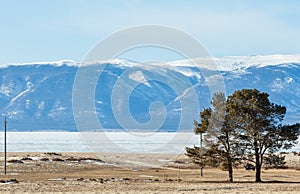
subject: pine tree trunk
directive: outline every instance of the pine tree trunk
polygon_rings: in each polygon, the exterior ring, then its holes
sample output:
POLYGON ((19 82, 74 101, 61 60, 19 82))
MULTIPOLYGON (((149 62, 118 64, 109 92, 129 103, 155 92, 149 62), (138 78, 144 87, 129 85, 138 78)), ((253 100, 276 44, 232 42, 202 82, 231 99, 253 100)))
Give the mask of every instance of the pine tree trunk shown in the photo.
POLYGON ((260 156, 259 154, 258 143, 256 139, 254 141, 255 156, 255 160, 256 164, 255 162, 256 175, 255 182, 262 182, 261 177, 261 167, 262 163, 261 162, 263 161, 260 161, 260 156))
POLYGON ((257 165, 259 166, 256 166, 256 177, 255 182, 262 182, 261 177, 261 165, 257 165))
POLYGON ((233 170, 232 163, 231 159, 228 158, 228 168, 229 178, 229 182, 233 182, 233 170))
POLYGON ((231 150, 231 147, 229 141, 229 134, 230 133, 226 132, 226 136, 227 152, 227 156, 226 154, 227 158, 228 168, 229 178, 229 182, 233 182, 233 174, 232 159, 230 154, 231 150))

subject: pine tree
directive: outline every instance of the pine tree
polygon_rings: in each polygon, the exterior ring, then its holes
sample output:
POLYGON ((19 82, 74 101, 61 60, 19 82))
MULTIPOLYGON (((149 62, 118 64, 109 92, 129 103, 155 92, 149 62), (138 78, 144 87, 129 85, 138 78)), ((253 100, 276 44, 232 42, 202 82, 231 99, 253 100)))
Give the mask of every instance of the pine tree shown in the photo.
POLYGON ((213 166, 225 165, 229 175, 229 181, 233 182, 233 166, 237 165, 246 160, 253 162, 255 165, 256 175, 255 182, 261 182, 261 169, 265 154, 271 155, 280 149, 289 149, 296 144, 300 133, 300 124, 286 125, 282 124, 287 109, 283 106, 272 103, 268 100, 269 94, 254 89, 244 89, 235 92, 226 99, 224 93, 216 93, 211 100, 212 108, 206 108, 200 114, 200 123, 194 121, 195 131, 196 134, 204 134, 205 149, 195 146, 192 148, 186 148, 186 155, 190 157, 194 162, 203 165, 207 164, 213 166))
POLYGON ((283 120, 286 113, 286 109, 285 107, 270 102, 268 98, 269 94, 253 89, 244 89, 236 92, 227 98, 227 106, 228 110, 227 115, 230 122, 228 123, 230 128, 240 131, 243 135, 240 141, 240 147, 243 147, 246 155, 254 155, 254 160, 256 171, 256 182, 261 182, 261 169, 263 162, 264 154, 268 153, 271 154, 281 149, 288 149, 295 145, 299 135, 300 124, 288 125, 282 125, 283 120))
POLYGON ((237 139, 238 135, 237 135, 236 131, 229 128, 227 123, 226 106, 226 99, 224 93, 215 93, 212 99, 211 103, 213 108, 207 108, 203 110, 200 114, 200 123, 194 121, 194 132, 201 135, 205 133, 204 141, 206 149, 195 146, 192 148, 186 148, 186 155, 192 158, 193 162, 204 166, 206 164, 212 166, 218 166, 222 165, 222 167, 228 170, 229 177, 229 181, 233 183, 233 166, 237 164, 241 160, 237 151, 239 146, 237 146, 237 139))

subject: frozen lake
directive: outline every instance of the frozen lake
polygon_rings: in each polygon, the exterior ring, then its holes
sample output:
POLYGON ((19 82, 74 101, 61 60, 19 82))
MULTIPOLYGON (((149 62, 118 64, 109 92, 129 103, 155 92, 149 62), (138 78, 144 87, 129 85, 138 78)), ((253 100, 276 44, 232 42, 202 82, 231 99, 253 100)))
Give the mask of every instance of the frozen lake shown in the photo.
MULTIPOLYGON (((86 152, 90 151, 95 152, 125 152, 148 153, 164 153, 177 154, 184 153, 185 146, 199 145, 199 136, 192 133, 170 133, 166 132, 150 133, 139 133, 117 132, 91 132, 87 133, 69 132, 7 132, 7 151, 10 152, 86 152)), ((1 153, 3 150, 3 132, 0 132, 0 139, 1 143, 0 145, 1 153)), ((300 151, 300 144, 299 144, 291 150, 300 151)))
MULTIPOLYGON (((175 133, 161 132, 152 134, 142 133, 112 132, 91 132, 87 133, 71 132, 7 132, 7 151, 10 152, 86 152, 90 151, 103 152, 134 152, 173 153, 184 152, 185 146, 197 144, 199 146, 199 136, 195 135, 192 133, 175 133), (161 147, 165 147, 162 150, 161 147)), ((3 131, 0 134, 1 147, 0 148, 2 153, 3 147, 3 131)))

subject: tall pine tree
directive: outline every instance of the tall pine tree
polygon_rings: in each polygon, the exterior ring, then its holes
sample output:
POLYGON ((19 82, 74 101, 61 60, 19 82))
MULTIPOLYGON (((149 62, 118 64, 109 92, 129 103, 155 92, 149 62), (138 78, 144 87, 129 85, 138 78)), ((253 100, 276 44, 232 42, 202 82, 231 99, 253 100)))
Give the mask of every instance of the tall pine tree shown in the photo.
POLYGON ((237 131, 233 129, 228 127, 227 117, 226 110, 226 98, 224 93, 215 93, 213 97, 211 103, 213 108, 207 108, 203 110, 200 114, 200 123, 194 121, 195 133, 201 135, 204 133, 204 148, 200 148, 196 146, 193 148, 186 148, 186 155, 190 157, 196 163, 200 163, 201 166, 207 164, 213 166, 218 166, 222 165, 222 167, 228 170, 229 180, 231 182, 233 182, 233 166, 237 164, 240 160, 238 149, 239 147, 237 143, 238 141, 238 135, 237 131))
POLYGON ((226 99, 224 93, 216 93, 211 100, 212 108, 206 108, 200 114, 200 123, 194 122, 196 134, 200 133, 204 135, 206 149, 201 149, 195 145, 194 148, 186 148, 186 155, 190 157, 195 163, 208 164, 214 166, 224 164, 229 173, 229 181, 233 182, 233 166, 239 164, 245 160, 251 161, 255 164, 256 174, 255 182, 261 182, 261 170, 265 154, 272 154, 281 149, 289 149, 296 144, 300 133, 300 124, 286 125, 282 124, 286 111, 285 107, 270 102, 268 98, 269 94, 253 89, 245 89, 235 92, 226 99))
POLYGON ((287 109, 283 106, 272 103, 268 100, 269 95, 267 93, 261 92, 255 89, 244 89, 234 92, 227 100, 227 113, 228 127, 240 131, 243 135, 240 141, 240 147, 243 147, 246 155, 254 155, 254 161, 256 169, 256 182, 261 182, 261 172, 264 156, 265 153, 271 154, 281 149, 288 149, 295 145, 299 135, 299 124, 289 125, 283 125, 282 123, 287 109))

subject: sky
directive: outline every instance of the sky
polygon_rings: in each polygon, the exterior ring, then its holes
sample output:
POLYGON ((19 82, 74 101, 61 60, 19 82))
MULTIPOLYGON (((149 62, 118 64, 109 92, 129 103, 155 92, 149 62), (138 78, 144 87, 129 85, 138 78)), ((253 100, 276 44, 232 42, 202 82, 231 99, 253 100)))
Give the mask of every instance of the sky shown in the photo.
MULTIPOLYGON (((0 64, 44 61, 71 60, 82 61, 90 50, 98 43, 113 33, 129 27, 143 25, 162 25, 172 27, 185 32, 198 40, 208 51, 214 57, 227 56, 250 55, 289 54, 300 54, 300 1, 292 0, 260 1, 256 0, 246 1, 222 0, 216 1, 180 1, 154 0, 150 1, 136 0, 116 0, 112 1, 80 0, 56 0, 46 1, 32 0, 20 1, 14 0, 0 1, 0 64)), ((176 60, 178 56, 166 51, 148 48, 140 51, 136 50, 124 54, 123 57, 134 60, 176 60)))

